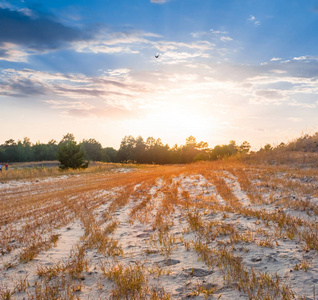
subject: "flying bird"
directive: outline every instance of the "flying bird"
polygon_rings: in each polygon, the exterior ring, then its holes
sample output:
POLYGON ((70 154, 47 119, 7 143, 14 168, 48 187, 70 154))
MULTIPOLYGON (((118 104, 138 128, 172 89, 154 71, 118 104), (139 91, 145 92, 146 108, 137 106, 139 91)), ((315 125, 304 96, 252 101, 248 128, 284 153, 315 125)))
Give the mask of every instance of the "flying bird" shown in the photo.
POLYGON ((159 54, 157 54, 156 53, 155 58, 159 58, 159 54))

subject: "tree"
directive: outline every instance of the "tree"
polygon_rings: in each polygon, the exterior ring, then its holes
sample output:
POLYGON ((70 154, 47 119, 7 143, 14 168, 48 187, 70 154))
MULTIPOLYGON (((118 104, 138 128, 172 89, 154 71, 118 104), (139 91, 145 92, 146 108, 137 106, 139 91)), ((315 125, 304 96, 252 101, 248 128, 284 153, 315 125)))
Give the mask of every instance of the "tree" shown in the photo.
POLYGON ((184 163, 189 163, 195 161, 203 160, 207 160, 209 156, 208 155, 207 151, 208 147, 208 143, 202 141, 198 142, 197 142, 195 137, 191 135, 186 139, 186 143, 187 144, 182 147, 181 156, 181 162, 184 163))
POLYGON ((75 138, 73 134, 71 133, 67 133, 66 136, 65 134, 59 144, 71 141, 75 141, 75 138))
POLYGON ((152 148, 156 145, 156 140, 152 137, 148 137, 146 141, 146 150, 148 150, 152 148))
POLYGON ((107 147, 103 149, 102 150, 102 161, 107 162, 117 162, 117 150, 111 147, 107 147))
POLYGON ((49 149, 47 145, 42 143, 38 142, 32 147, 35 161, 43 161, 48 159, 49 149))
POLYGON ((99 142, 92 138, 91 138, 87 140, 84 139, 81 144, 82 149, 84 150, 86 154, 85 157, 86 159, 94 161, 101 161, 102 159, 102 147, 100 143, 99 142))
POLYGON ((18 146, 16 142, 12 139, 8 139, 10 140, 5 141, 4 145, 3 145, 5 153, 5 160, 9 162, 11 162, 20 161, 19 157, 18 146))
POLYGON ((133 161, 134 151, 134 149, 136 145, 136 141, 134 137, 130 135, 129 136, 125 136, 122 140, 120 145, 120 149, 118 151, 118 159, 120 162, 124 162, 133 161))
POLYGON ((53 139, 49 141, 47 145, 48 147, 48 158, 46 159, 51 160, 55 160, 56 158, 56 153, 58 149, 58 146, 56 140, 53 139))
POLYGON ((271 145, 270 144, 266 144, 264 147, 264 149, 266 152, 272 150, 273 149, 271 145))
POLYGON ((74 169, 87 168, 89 163, 84 161, 85 152, 81 149, 81 145, 78 145, 74 140, 70 139, 65 139, 65 135, 62 141, 63 142, 60 142, 56 156, 59 161, 60 161, 61 165, 60 164, 60 169, 66 169, 70 168, 74 169))
POLYGON ((249 143, 246 141, 245 141, 240 145, 239 150, 239 152, 242 153, 247 153, 249 152, 251 147, 249 143))
POLYGON ((135 141, 135 144, 133 152, 133 160, 139 163, 145 163, 145 152, 146 146, 142 137, 140 136, 138 136, 135 141))

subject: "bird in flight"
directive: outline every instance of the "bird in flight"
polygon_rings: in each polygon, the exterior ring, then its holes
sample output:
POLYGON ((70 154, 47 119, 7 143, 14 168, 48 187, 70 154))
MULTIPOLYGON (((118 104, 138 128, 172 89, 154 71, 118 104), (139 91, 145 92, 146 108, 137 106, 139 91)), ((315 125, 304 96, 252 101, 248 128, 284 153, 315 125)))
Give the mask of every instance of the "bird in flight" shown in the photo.
POLYGON ((155 58, 159 58, 159 54, 157 54, 156 53, 155 58))

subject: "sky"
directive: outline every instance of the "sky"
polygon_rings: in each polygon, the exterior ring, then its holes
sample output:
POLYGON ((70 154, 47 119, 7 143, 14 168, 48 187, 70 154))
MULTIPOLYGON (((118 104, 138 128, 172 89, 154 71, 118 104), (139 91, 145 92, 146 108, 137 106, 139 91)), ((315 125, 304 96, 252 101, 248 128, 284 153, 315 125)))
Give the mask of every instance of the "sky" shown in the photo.
POLYGON ((105 147, 119 148, 122 138, 127 135, 160 138, 171 146, 184 144, 187 137, 192 135, 213 147, 234 140, 239 144, 247 140, 255 150, 269 143, 273 145, 293 140, 303 134, 318 131, 318 1, 308 0, 149 0, 9 0, 0 0, 0 144, 11 138, 17 141, 27 137, 34 143, 39 141, 46 143, 52 139, 60 141, 65 134, 73 133, 77 141, 94 138, 105 147))

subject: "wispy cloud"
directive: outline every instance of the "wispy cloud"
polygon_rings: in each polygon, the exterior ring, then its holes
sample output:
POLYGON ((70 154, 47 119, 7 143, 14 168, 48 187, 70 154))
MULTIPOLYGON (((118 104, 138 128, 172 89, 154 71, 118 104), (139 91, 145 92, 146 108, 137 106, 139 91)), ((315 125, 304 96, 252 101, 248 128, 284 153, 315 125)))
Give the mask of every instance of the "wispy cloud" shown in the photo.
POLYGON ((222 36, 221 35, 220 40, 224 42, 228 42, 233 40, 231 37, 227 36, 222 36))
POLYGON ((208 38, 214 40, 212 41, 217 41, 228 42, 234 40, 227 34, 230 34, 226 31, 210 29, 209 31, 201 32, 197 32, 191 33, 191 36, 197 39, 201 38, 208 38))
POLYGON ((215 46, 216 45, 208 41, 204 41, 185 43, 181 42, 165 41, 159 41, 153 42, 153 44, 158 50, 162 51, 171 50, 175 50, 185 48, 192 49, 196 49, 204 51, 205 50, 210 50, 214 48, 215 46))
POLYGON ((252 22, 253 24, 259 26, 261 24, 259 20, 258 21, 254 15, 251 15, 248 19, 248 21, 252 22))
POLYGON ((72 109, 89 110, 94 108, 94 106, 82 101, 56 100, 43 100, 43 102, 49 104, 51 108, 56 109, 72 109))
POLYGON ((26 62, 28 61, 28 57, 30 53, 31 52, 26 52, 23 48, 18 45, 17 45, 10 43, 5 42, 1 44, 0 45, 0 60, 3 60, 13 62, 26 62))
POLYGON ((110 104, 99 105, 97 106, 83 101, 61 100, 44 100, 43 102, 49 105, 53 109, 60 110, 62 116, 69 116, 81 118, 100 118, 123 119, 128 119, 133 117, 137 117, 136 112, 122 105, 110 104))
POLYGON ((96 34, 94 39, 90 40, 83 40, 72 43, 73 48, 78 52, 105 53, 111 54, 114 53, 128 53, 135 54, 140 53, 139 49, 135 46, 146 45, 150 45, 150 46, 154 43, 152 39, 155 38, 160 38, 160 35, 155 34, 148 32, 133 30, 129 30, 122 32, 110 31, 106 29, 101 33, 96 34))
POLYGON ((229 34, 228 33, 227 31, 223 31, 211 29, 209 31, 214 34, 223 34, 221 35, 225 34, 229 34))

